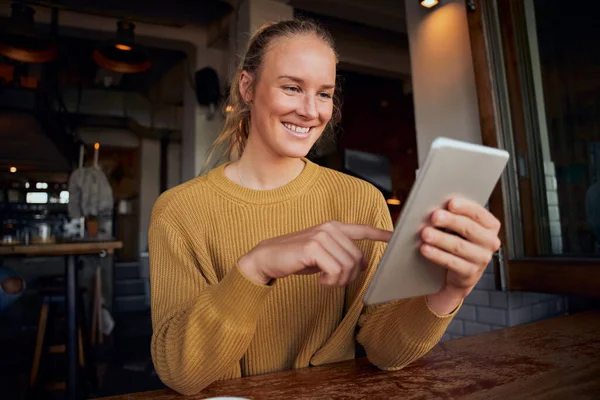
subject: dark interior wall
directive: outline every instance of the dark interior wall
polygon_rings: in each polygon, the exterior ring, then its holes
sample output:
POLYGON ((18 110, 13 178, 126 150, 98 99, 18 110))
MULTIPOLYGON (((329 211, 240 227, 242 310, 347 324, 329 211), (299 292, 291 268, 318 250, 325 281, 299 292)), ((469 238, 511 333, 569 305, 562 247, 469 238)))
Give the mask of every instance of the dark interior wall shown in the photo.
POLYGON ((415 179, 415 172, 418 167, 416 135, 413 100, 411 95, 404 94, 402 80, 362 74, 340 70, 343 103, 342 108, 342 118, 338 140, 339 149, 352 149, 384 155, 390 159, 393 188, 400 200, 404 201, 415 179))

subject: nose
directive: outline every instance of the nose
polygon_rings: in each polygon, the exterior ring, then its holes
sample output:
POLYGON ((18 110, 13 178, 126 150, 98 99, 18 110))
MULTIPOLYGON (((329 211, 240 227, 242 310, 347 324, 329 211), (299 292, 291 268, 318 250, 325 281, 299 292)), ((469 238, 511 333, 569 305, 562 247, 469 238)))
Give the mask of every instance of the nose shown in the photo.
POLYGON ((297 110, 298 114, 302 116, 307 119, 316 119, 318 116, 318 112, 316 106, 316 100, 314 96, 310 95, 305 95, 303 99, 302 105, 297 110))

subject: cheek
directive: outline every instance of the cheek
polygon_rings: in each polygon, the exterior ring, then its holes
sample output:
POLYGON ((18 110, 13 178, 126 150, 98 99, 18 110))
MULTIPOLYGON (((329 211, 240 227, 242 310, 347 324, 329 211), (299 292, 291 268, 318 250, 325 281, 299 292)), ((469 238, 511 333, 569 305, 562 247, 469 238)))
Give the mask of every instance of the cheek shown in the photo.
POLYGON ((275 90, 270 92, 261 99, 261 108, 265 110, 268 115, 272 117, 276 117, 288 114, 296 109, 297 105, 297 100, 292 96, 287 96, 279 91, 275 90))
POLYGON ((323 124, 324 124, 328 123, 331 119, 333 114, 333 104, 330 102, 324 102, 319 105, 317 109, 319 114, 319 117, 323 124))

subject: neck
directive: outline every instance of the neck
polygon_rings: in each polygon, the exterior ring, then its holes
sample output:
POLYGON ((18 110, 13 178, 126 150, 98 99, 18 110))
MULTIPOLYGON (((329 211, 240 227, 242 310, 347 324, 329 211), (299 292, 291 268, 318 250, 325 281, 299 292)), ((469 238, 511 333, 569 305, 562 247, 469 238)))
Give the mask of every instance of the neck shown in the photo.
POLYGON ((236 171, 237 179, 233 179, 243 186, 251 189, 260 190, 271 190, 286 185, 297 177, 302 171, 305 165, 304 160, 297 158, 281 157, 263 149, 256 149, 251 140, 249 140, 240 159, 232 166, 236 171))

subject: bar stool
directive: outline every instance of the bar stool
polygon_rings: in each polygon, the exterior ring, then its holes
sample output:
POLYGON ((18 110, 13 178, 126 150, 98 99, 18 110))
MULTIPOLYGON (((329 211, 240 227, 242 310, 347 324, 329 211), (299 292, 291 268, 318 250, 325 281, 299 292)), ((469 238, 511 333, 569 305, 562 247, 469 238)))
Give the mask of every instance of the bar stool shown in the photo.
MULTIPOLYGON (((36 344, 30 376, 30 390, 40 391, 65 390, 67 385, 64 381, 47 383, 42 387, 40 383, 40 369, 45 370, 45 364, 53 355, 66 353, 66 345, 62 343, 51 343, 57 326, 62 327, 64 323, 64 315, 61 315, 60 309, 65 303, 65 280, 63 276, 42 277, 40 293, 43 297, 40 313, 36 344)), ((78 359, 80 367, 87 370, 90 383, 95 387, 97 380, 93 367, 89 361, 89 344, 84 339, 85 335, 82 334, 86 326, 84 313, 83 296, 84 289, 78 289, 77 298, 78 322, 78 359)))

